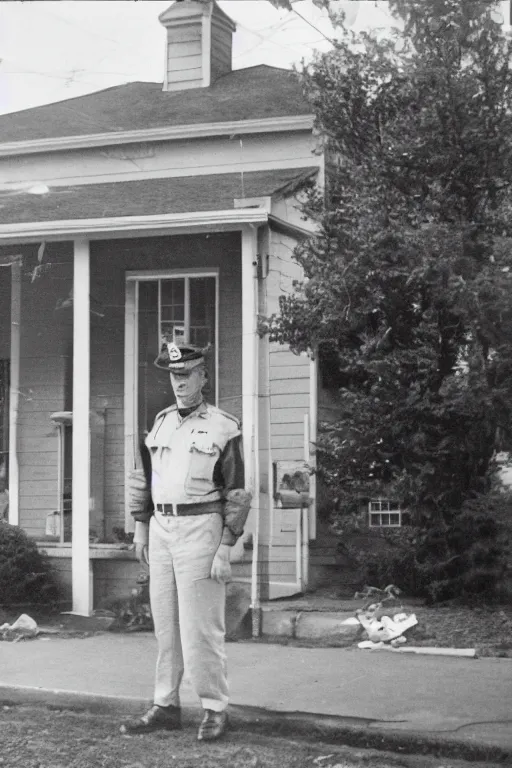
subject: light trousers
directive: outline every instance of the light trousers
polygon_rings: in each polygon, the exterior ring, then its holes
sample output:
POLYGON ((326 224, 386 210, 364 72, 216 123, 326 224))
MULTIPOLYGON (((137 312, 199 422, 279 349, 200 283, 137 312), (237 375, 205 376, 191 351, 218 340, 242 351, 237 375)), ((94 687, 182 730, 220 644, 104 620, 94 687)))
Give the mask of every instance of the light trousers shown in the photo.
POLYGON ((222 516, 216 513, 194 516, 164 517, 156 513, 151 519, 149 536, 150 600, 158 648, 155 684, 154 703, 161 706, 180 705, 179 691, 185 668, 204 709, 223 711, 228 703, 227 670, 225 648, 225 585, 210 578, 212 562, 221 540, 223 524, 222 516))

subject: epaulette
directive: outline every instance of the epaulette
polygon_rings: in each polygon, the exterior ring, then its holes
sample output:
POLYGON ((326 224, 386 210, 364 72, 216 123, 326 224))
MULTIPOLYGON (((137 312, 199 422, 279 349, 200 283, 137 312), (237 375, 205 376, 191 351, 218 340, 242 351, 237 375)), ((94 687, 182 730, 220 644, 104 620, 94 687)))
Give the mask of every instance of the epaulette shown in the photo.
POLYGON ((165 416, 168 413, 177 410, 177 406, 178 405, 174 404, 170 406, 163 410, 158 413, 157 414, 155 418, 155 422, 161 417, 165 416))
POLYGON ((217 414, 222 416, 234 422, 240 431, 241 423, 239 419, 233 415, 215 406, 208 404, 208 408, 217 414))

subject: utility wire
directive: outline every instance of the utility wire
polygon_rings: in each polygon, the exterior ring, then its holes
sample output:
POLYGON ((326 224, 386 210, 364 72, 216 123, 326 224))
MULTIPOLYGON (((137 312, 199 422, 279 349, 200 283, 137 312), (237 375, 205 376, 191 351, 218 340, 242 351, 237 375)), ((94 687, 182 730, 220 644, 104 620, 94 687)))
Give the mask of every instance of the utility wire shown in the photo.
POLYGON ((335 42, 330 38, 321 30, 306 18, 299 13, 294 7, 292 10, 294 14, 295 14, 306 23, 321 35, 326 40, 331 43, 335 42))

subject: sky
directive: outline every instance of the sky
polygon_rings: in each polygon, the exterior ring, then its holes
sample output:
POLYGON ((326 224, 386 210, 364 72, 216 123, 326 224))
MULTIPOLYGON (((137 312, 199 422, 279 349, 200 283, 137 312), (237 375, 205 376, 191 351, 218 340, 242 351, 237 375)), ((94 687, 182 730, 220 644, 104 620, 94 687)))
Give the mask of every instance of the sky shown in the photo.
MULTIPOLYGON (((41 0, 33 2, 4 1, 0 6, 0 113, 6 113, 78 96, 115 85, 138 80, 162 82, 163 72, 165 31, 158 21, 158 15, 171 5, 171 0, 41 0)), ((237 24, 233 52, 233 65, 235 69, 261 64, 290 68, 313 55, 315 49, 327 50, 330 45, 325 38, 334 34, 326 12, 315 6, 312 0, 295 0, 293 12, 275 8, 266 0, 220 0, 219 5, 237 24)), ((366 0, 357 4, 360 8, 354 28, 387 23, 386 2, 382 0, 366 0)), ((338 0, 339 7, 353 4, 338 0)))
MULTIPOLYGON (((165 31, 158 21, 158 15, 172 4, 170 0, 37 0, 30 2, 0 0, 0 114, 16 111, 79 96, 116 85, 138 80, 162 83, 163 73, 165 31)), ((273 7, 268 0, 220 0, 219 5, 237 24, 233 47, 233 65, 235 69, 262 64, 288 68, 312 57, 315 50, 329 50, 328 40, 334 33, 326 12, 320 9, 310 0, 293 0, 293 12, 273 7)), ((333 0, 338 8, 358 9, 352 29, 389 28, 386 0, 364 0, 356 3, 351 0, 333 0)), ((507 10, 510 0, 502 0, 503 11, 507 10)))

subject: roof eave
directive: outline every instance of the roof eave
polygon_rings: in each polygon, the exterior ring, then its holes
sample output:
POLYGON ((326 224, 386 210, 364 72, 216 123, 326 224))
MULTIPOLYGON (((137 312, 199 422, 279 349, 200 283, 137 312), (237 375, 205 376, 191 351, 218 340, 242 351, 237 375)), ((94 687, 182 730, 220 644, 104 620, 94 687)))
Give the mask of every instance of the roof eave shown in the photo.
POLYGON ((100 239, 118 238, 196 232, 237 231, 248 225, 258 226, 268 222, 268 211, 262 207, 213 211, 180 213, 157 215, 126 216, 89 219, 60 220, 40 222, 30 222, 0 225, 0 244, 8 244, 38 242, 42 240, 54 241, 71 240, 75 238, 100 239))
POLYGON ((47 138, 8 142, 0 142, 0 157, 12 156, 98 147, 125 144, 199 138, 211 136, 234 135, 257 133, 296 131, 307 131, 313 128, 314 116, 310 114, 211 123, 203 123, 143 129, 47 138))

